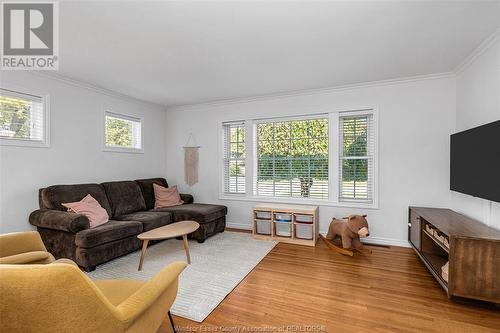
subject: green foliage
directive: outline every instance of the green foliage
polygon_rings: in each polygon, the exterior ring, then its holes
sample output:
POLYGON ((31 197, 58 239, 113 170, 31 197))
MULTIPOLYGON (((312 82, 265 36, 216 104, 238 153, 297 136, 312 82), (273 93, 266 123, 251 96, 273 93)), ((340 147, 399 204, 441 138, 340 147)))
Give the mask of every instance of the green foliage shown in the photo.
POLYGON ((22 99, 0 96, 0 130, 8 131, 12 131, 13 133, 12 137, 17 138, 30 138, 30 116, 31 102, 22 99))
POLYGON ((309 120, 258 124, 258 168, 259 180, 271 180, 269 179, 281 180, 297 178, 303 178, 305 182, 311 182, 310 178, 324 180, 328 179, 328 123, 327 119, 309 120))
POLYGON ((131 147, 132 143, 132 127, 131 123, 125 120, 120 119, 112 117, 106 117, 106 144, 110 146, 127 147, 131 147))
MULTIPOLYGON (((257 128, 258 134, 258 145, 257 149, 258 157, 257 165, 259 181, 285 181, 299 178, 301 185, 301 195, 305 197, 309 196, 310 189, 315 180, 323 181, 328 180, 329 157, 328 134, 328 119, 316 119, 314 120, 306 120, 258 124, 257 128)), ((367 156, 367 117, 354 117, 343 120, 343 156, 348 157, 362 157, 367 156)), ((368 175, 368 159, 344 159, 342 166, 342 181, 366 182, 368 175)))
POLYGON ((267 123, 258 124, 258 160, 257 164, 259 181, 273 180, 280 181, 299 179, 301 188, 301 196, 310 197, 310 190, 315 180, 328 180, 328 119, 323 119, 267 123))
POLYGON ((229 145, 230 153, 230 158, 234 160, 229 161, 229 175, 232 177, 236 176, 240 177, 244 177, 245 175, 245 129, 243 125, 234 126, 229 129, 230 133, 230 141, 229 145))
MULTIPOLYGON (((362 157, 367 156, 367 121, 366 117, 355 117, 343 120, 343 134, 344 132, 343 141, 343 153, 344 157, 362 157)), ((342 177, 343 181, 347 181, 366 182, 368 177, 368 163, 367 159, 344 159, 342 165, 342 177)))
MULTIPOLYGON (((367 181, 368 173, 368 163, 367 159, 346 159, 343 161, 342 176, 343 181, 367 181)), ((358 137, 354 142, 347 146, 346 152, 347 152, 346 156, 366 156, 366 137, 358 137)))
POLYGON ((244 177, 245 175, 245 166, 244 162, 239 162, 241 161, 235 162, 237 161, 231 161, 229 165, 229 174, 231 177, 235 176, 244 177))

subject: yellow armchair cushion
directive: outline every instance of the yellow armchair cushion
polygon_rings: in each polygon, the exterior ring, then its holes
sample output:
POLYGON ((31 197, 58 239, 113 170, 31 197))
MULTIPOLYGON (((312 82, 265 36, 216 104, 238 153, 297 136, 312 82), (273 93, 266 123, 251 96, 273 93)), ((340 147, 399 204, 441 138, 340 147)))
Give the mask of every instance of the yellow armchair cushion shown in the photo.
POLYGON ((29 231, 27 232, 21 232, 11 233, 0 235, 0 257, 4 257, 11 256, 17 254, 35 251, 48 251, 44 245, 38 232, 36 231, 29 231))
POLYGON ((52 262, 55 263, 60 263, 69 264, 74 266, 78 268, 78 266, 75 262, 70 259, 65 258, 62 258, 58 259, 52 262))
POLYGON ((74 266, 79 267, 72 260, 63 258, 56 260, 51 253, 47 252, 46 248, 41 239, 40 234, 36 231, 30 231, 26 232, 19 232, 0 235, 0 264, 48 264, 53 262, 70 264, 74 266))
POLYGON ((32 252, 27 252, 8 256, 0 258, 0 264, 21 264, 38 263, 42 263, 51 259, 52 256, 48 252, 44 251, 30 251, 32 252))
POLYGON ((117 306, 133 294, 145 284, 145 281, 129 280, 95 280, 94 283, 108 300, 115 306, 117 306))

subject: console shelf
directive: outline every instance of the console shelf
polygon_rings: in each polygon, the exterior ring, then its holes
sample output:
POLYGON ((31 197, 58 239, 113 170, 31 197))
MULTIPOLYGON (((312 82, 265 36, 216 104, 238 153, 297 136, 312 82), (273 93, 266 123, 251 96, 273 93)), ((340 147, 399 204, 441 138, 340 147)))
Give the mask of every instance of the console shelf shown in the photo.
POLYGON ((446 292, 449 298, 455 297, 461 297, 491 302, 500 304, 500 231, 490 228, 479 222, 448 209, 416 207, 409 207, 408 238, 411 245, 429 270, 446 292), (442 268, 448 262, 448 273, 447 277, 443 275, 442 268))
POLYGON ((449 253, 449 248, 447 248, 444 244, 434 237, 434 236, 424 229, 422 231, 438 245, 446 252, 449 253))

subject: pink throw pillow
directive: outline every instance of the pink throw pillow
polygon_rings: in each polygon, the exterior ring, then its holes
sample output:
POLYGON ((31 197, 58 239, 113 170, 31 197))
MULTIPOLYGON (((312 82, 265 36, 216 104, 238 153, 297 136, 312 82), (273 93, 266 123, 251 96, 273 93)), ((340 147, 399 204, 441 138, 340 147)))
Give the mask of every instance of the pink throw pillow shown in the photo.
POLYGON ((177 189, 177 186, 173 186, 169 188, 164 187, 153 183, 153 187, 155 195, 155 209, 174 206, 181 205, 184 203, 181 199, 180 195, 177 189))
POLYGON ((98 201, 89 194, 80 201, 69 203, 61 203, 70 212, 81 214, 85 216, 89 219, 90 224, 90 228, 96 227, 105 223, 109 220, 109 216, 106 210, 100 205, 98 201))

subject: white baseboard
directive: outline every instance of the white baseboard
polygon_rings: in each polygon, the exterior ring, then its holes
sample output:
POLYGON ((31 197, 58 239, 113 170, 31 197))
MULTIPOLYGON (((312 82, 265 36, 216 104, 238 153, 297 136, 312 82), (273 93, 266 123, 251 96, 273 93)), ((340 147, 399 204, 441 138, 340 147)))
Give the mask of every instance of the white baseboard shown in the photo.
POLYGON ((373 237, 368 237, 370 238, 362 239, 362 243, 380 245, 396 246, 410 248, 411 246, 407 240, 403 240, 387 238, 373 237))
MULTIPOLYGON (((362 240, 363 243, 380 245, 395 246, 410 248, 411 247, 407 240, 394 239, 390 238, 374 237, 370 237, 362 240)), ((252 226, 248 224, 244 224, 231 222, 227 222, 226 227, 230 228, 246 230, 252 230, 252 226)))
POLYGON ((229 222, 226 222, 226 227, 230 228, 246 230, 252 230, 252 226, 247 224, 241 224, 229 222))

